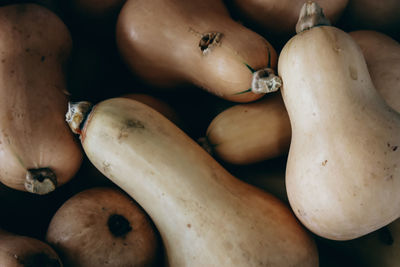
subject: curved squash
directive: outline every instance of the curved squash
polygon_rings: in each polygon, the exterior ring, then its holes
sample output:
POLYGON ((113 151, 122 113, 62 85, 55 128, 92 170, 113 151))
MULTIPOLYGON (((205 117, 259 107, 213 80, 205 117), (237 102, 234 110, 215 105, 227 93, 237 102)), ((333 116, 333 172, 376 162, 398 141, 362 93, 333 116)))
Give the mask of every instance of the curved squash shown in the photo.
POLYGON ((331 239, 344 240, 356 238, 383 227, 399 217, 400 197, 400 148, 400 115, 388 106, 376 90, 372 82, 361 50, 349 35, 334 27, 328 26, 313 27, 308 18, 313 21, 319 20, 321 11, 315 3, 307 3, 302 10, 298 29, 305 25, 307 30, 300 32, 286 44, 280 55, 279 64, 279 73, 284 83, 282 94, 290 118, 292 129, 292 138, 286 170, 286 183, 289 201, 293 210, 302 223, 309 229, 320 236, 331 239))
POLYGON ((396 41, 385 34, 374 31, 366 31, 359 31, 349 32, 350 35, 360 47, 362 51, 367 64, 370 75, 375 87, 389 105, 398 112, 400 112, 400 44, 396 41))
POLYGON ((167 259, 170 266, 314 266, 319 263, 316 248, 311 238, 303 229, 290 211, 281 201, 270 195, 233 177, 194 141, 163 116, 146 105, 130 99, 115 98, 101 102, 94 106, 83 125, 80 121, 82 114, 78 112, 81 106, 88 111, 89 107, 85 102, 76 105, 72 105, 67 117, 73 130, 81 133, 80 138, 87 156, 95 166, 139 203, 150 216, 160 233, 165 247, 167 259))
POLYGON ((126 2, 119 16, 116 30, 118 47, 123 58, 133 72, 152 84, 163 87, 174 86, 184 83, 192 83, 228 100, 240 102, 248 102, 260 98, 262 94, 256 94, 249 91, 264 92, 277 89, 278 85, 277 77, 269 73, 276 65, 277 56, 275 50, 265 39, 231 19, 226 8, 221 0, 215 1, 155 0, 151 1, 139 0, 131 0, 126 2))
POLYGON ((9 5, 0 9, 0 140, 0 181, 6 185, 15 189, 28 191, 33 193, 46 194, 70 180, 79 169, 82 159, 82 154, 79 146, 64 120, 64 115, 67 109, 66 84, 64 70, 65 64, 71 49, 71 38, 67 28, 57 16, 45 8, 32 4, 9 5))

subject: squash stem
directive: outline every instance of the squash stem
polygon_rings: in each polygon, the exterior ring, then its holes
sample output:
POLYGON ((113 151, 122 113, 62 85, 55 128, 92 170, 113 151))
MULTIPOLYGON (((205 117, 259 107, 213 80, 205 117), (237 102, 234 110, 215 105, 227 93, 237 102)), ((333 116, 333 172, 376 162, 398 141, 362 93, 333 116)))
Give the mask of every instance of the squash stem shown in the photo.
POLYGON ((82 102, 69 102, 68 105, 68 110, 66 114, 66 121, 70 127, 73 132, 77 134, 81 134, 81 130, 87 117, 91 110, 93 106, 90 102, 84 101, 80 101, 82 102))
POLYGON ((302 6, 297 24, 296 25, 296 32, 297 34, 306 30, 319 26, 329 26, 331 25, 330 21, 326 18, 323 12, 323 10, 316 2, 308 1, 302 6))
POLYGON ((28 192, 37 194, 42 195, 47 194, 55 190, 57 185, 57 178, 55 174, 52 169, 48 168, 38 168, 36 169, 28 169, 26 176, 25 187, 25 188, 28 192))
POLYGON ((282 81, 280 77, 276 75, 275 74, 274 70, 270 68, 263 68, 253 73, 252 86, 251 85, 252 92, 258 94, 265 93, 269 93, 277 91, 282 85, 282 81))

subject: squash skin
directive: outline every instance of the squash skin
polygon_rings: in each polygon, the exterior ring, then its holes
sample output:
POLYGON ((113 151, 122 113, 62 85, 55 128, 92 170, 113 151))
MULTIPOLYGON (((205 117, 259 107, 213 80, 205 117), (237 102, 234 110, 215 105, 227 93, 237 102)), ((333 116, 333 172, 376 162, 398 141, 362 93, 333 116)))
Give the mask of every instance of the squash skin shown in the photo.
POLYGON ((71 50, 71 38, 66 27, 57 16, 45 8, 33 4, 9 5, 0 9, 0 30, 1 34, 0 47, 0 120, 0 176, 1 182, 10 187, 20 190, 27 190, 24 185, 27 170, 31 168, 51 168, 56 176, 56 186, 60 186, 72 178, 79 168, 82 160, 82 153, 79 146, 64 120, 64 115, 67 109, 66 84, 64 73, 64 66, 71 50))
POLYGON ((139 203, 150 216, 160 233, 165 247, 168 264, 172 266, 253 266, 265 265, 274 266, 318 266, 318 258, 315 245, 309 235, 304 231, 288 208, 276 198, 233 177, 206 152, 178 128, 164 117, 147 106, 134 100, 122 99, 109 99, 96 105, 88 116, 81 135, 82 145, 88 157, 95 166, 139 203))
POLYGON ((251 88, 253 74, 246 64, 255 70, 267 67, 274 69, 276 65, 277 57, 275 50, 265 39, 231 19, 226 8, 221 1, 198 1, 170 0, 164 1, 158 0, 152 1, 137 0, 126 2, 119 16, 116 31, 117 45, 124 60, 133 72, 151 84, 161 87, 172 87, 186 83, 192 83, 216 95, 228 100, 238 102, 249 102, 259 98, 263 95, 250 92, 241 93, 251 88), (223 33, 218 42, 205 56, 200 48, 200 41, 205 33, 223 33))
POLYGON ((207 129, 206 138, 211 146, 212 152, 218 157, 228 163, 241 165, 250 164, 276 157, 288 152, 290 143, 291 135, 290 122, 283 102, 280 93, 273 96, 267 97, 256 102, 237 105, 223 111, 214 118, 207 129))
POLYGON ((321 26, 302 32, 291 39, 285 46, 280 55, 279 63, 279 72, 284 84, 281 92, 291 121, 292 131, 292 139, 286 171, 286 181, 288 196, 292 209, 303 224, 310 230, 316 234, 329 239, 342 240, 354 239, 385 226, 399 217, 400 162, 397 149, 400 144, 400 115, 389 107, 374 88, 362 52, 349 35, 336 28, 328 26, 321 26))
POLYGON ((0 229, 0 266, 11 267, 37 266, 48 267, 62 267, 63 265, 60 259, 55 251, 47 244, 37 239, 32 238, 25 236, 16 235, 5 231, 0 229))
POLYGON ((126 266, 155 266, 160 246, 159 238, 150 220, 143 210, 130 198, 117 188, 95 187, 80 192, 67 200, 56 212, 50 222, 45 240, 56 249, 61 257, 65 266, 77 267, 126 266), (112 215, 122 216, 129 224, 130 229, 122 227, 113 231, 109 224, 112 215))
POLYGON ((370 75, 375 87, 387 103, 391 107, 398 112, 400 112, 400 45, 397 41, 382 33, 374 31, 363 30, 351 32, 349 34, 360 47, 362 51, 367 64, 370 75))
MULTIPOLYGON (((234 5, 246 19, 254 22, 258 25, 270 32, 280 35, 291 36, 295 34, 294 30, 298 17, 298 13, 305 0, 233 0, 234 5)), ((333 22, 337 21, 347 5, 349 0, 322 0, 317 1, 324 11, 327 17, 333 22)))

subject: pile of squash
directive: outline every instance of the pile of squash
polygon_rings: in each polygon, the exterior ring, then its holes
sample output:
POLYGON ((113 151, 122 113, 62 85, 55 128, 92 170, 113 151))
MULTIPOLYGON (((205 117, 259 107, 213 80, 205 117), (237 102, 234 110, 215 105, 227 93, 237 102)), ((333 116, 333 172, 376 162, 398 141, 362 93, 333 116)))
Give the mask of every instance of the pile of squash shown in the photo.
POLYGON ((304 2, 299 0, 210 0, 196 1, 174 0, 31 0, 4 0, 0 6, 0 267, 121 266, 357 266, 400 267, 400 43, 400 2, 396 0, 325 0, 304 2))

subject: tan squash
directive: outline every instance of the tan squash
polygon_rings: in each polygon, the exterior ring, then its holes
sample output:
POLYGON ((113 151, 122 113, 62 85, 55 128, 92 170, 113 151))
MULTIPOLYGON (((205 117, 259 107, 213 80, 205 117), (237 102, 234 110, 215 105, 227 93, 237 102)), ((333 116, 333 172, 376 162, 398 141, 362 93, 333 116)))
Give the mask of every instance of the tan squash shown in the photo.
POLYGON ((363 31, 359 31, 349 32, 350 35, 360 47, 362 51, 367 64, 370 75, 375 87, 389 105, 398 112, 400 112, 400 45, 397 41, 382 33, 374 31, 369 31, 365 30, 363 31))
POLYGON ((228 11, 221 0, 214 1, 156 0, 151 1, 141 0, 132 0, 126 2, 118 18, 116 34, 118 47, 122 57, 133 72, 150 83, 162 87, 173 87, 183 83, 192 83, 228 100, 240 102, 247 102, 260 98, 263 92, 277 90, 280 82, 278 77, 270 73, 275 68, 277 57, 275 50, 264 38, 239 24, 230 17, 228 11))
POLYGON ((26 190, 33 193, 44 194, 52 191, 72 178, 81 164, 82 154, 79 146, 64 120, 68 102, 64 69, 71 49, 71 38, 67 28, 57 16, 45 8, 32 4, 22 4, 7 6, 0 8, 0 136, 0 181, 8 186, 20 190, 26 190))
MULTIPOLYGON (((234 6, 245 19, 257 24, 268 31, 281 36, 292 36, 295 32, 295 27, 298 17, 298 13, 305 1, 303 0, 233 0, 234 6)), ((335 22, 337 21, 348 4, 349 0, 320 0, 316 2, 323 8, 324 12, 331 22, 335 22)))
POLYGON ((279 92, 277 95, 267 97, 254 103, 236 105, 223 111, 214 118, 208 127, 204 141, 209 150, 219 158, 229 163, 236 164, 249 164, 258 162, 278 156, 288 152, 291 135, 290 122, 283 102, 279 92))
POLYGON ((282 95, 290 118, 292 129, 292 137, 286 172, 286 184, 288 196, 292 209, 303 224, 314 233, 326 238, 340 240, 354 239, 383 227, 398 218, 400 213, 400 156, 400 115, 388 106, 376 90, 372 82, 361 50, 349 35, 337 28, 330 26, 313 27, 313 21, 320 21, 319 26, 324 21, 322 12, 315 3, 309 2, 303 7, 297 28, 300 32, 287 43, 280 54, 279 63, 279 74, 283 81, 282 95))
POLYGON ((146 105, 130 99, 116 98, 101 102, 94 106, 81 128, 79 126, 90 106, 86 101, 71 105, 67 117, 71 127, 76 132, 81 132, 80 138, 84 149, 88 157, 96 167, 138 202, 150 216, 160 233, 163 241, 169 266, 258 266, 262 265, 275 266, 318 266, 318 256, 314 242, 297 221, 286 205, 274 197, 233 177, 193 140, 163 116, 146 105))
POLYGON ((62 267, 63 265, 55 251, 47 244, 37 239, 29 237, 16 235, 0 229, 0 266, 5 267, 62 267))
POLYGON ((128 266, 156 266, 159 254, 160 244, 157 234, 150 220, 142 209, 130 198, 118 189, 102 187, 97 187, 80 192, 69 199, 60 207, 51 220, 47 233, 46 239, 58 252, 62 259, 65 266, 77 267, 128 266))

